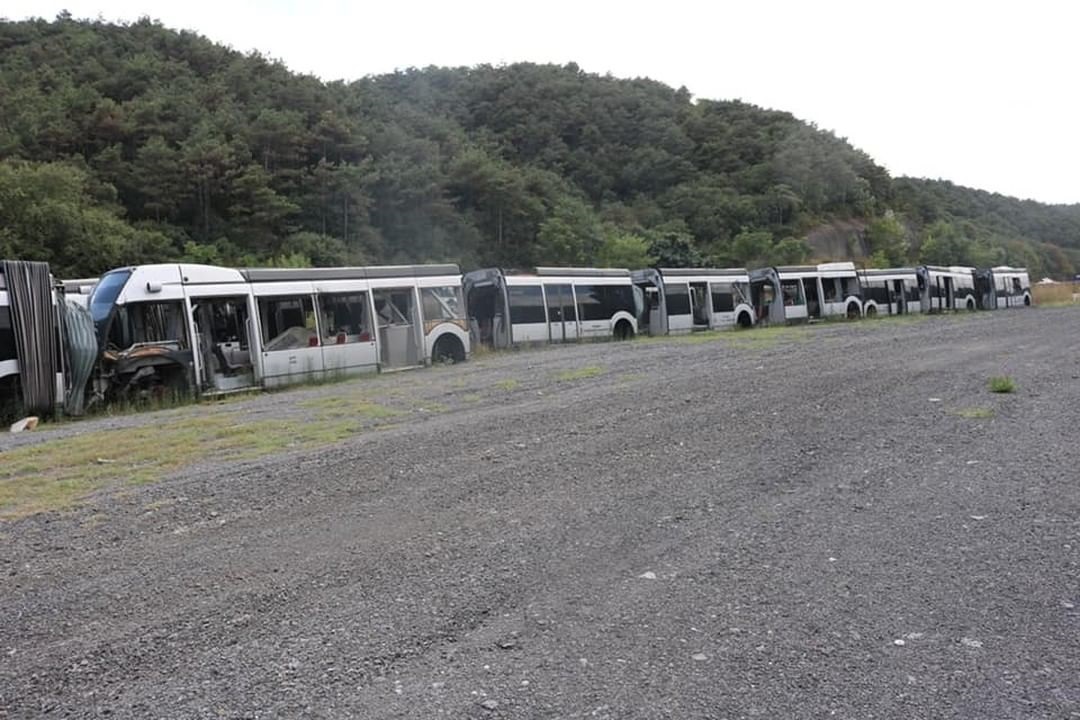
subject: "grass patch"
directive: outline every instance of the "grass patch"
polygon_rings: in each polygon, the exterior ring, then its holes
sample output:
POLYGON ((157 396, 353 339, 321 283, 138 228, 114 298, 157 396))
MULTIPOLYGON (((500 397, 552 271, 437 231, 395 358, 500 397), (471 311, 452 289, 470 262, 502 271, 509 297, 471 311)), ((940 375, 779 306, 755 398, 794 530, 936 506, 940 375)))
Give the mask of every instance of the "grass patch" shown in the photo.
POLYGON ((556 374, 555 379, 560 382, 572 381, 586 379, 603 375, 604 369, 598 366, 586 366, 578 369, 563 371, 556 374))
POLYGON ((402 413, 401 411, 359 397, 349 396, 328 395, 323 397, 309 399, 298 403, 302 407, 318 411, 316 416, 321 420, 347 418, 375 420, 393 417, 402 413))
POLYGON ((496 382, 495 385, 498 389, 509 392, 518 388, 520 384, 516 379, 507 379, 496 382))
POLYGON ((166 422, 151 422, 145 427, 103 430, 39 443, 5 452, 0 472, 0 520, 71 507, 96 490, 117 485, 140 485, 154 482, 179 469, 206 462, 253 459, 286 450, 323 446, 335 443, 365 429, 357 420, 393 416, 399 412, 371 404, 343 402, 319 418, 299 417, 251 422, 233 413, 192 417, 166 422))
POLYGON ((988 385, 990 392, 1001 394, 1010 394, 1015 392, 1016 388, 1015 382, 1011 377, 1005 376, 997 376, 989 378, 988 385))
POLYGON ((955 412, 959 416, 968 419, 988 419, 993 417, 994 413, 993 409, 984 407, 971 407, 961 409, 955 412))
POLYGON ((782 343, 801 343, 808 339, 812 331, 808 326, 770 326, 741 332, 730 332, 723 334, 731 347, 738 349, 765 349, 774 347, 782 343))

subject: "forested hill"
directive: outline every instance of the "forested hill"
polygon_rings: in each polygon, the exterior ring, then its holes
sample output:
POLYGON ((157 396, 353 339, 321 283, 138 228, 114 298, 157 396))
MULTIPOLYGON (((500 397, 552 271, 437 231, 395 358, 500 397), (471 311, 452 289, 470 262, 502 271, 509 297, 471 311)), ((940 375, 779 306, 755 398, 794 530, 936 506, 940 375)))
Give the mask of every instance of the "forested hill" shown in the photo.
POLYGON ((148 20, 125 26, 60 17, 54 21, 0 22, 0 256, 49 260, 61 276, 87 276, 121 264, 177 259, 230 264, 331 264, 456 261, 465 266, 559 264, 642 265, 749 265, 851 256, 879 265, 924 261, 1027 264, 1040 273, 1071 274, 1080 262, 1080 206, 1049 207, 932 182, 896 179, 847 142, 789 115, 741 103, 702 100, 648 79, 626 80, 586 73, 573 64, 412 70, 349 83, 323 83, 257 55, 240 54, 193 33, 172 31, 148 20))

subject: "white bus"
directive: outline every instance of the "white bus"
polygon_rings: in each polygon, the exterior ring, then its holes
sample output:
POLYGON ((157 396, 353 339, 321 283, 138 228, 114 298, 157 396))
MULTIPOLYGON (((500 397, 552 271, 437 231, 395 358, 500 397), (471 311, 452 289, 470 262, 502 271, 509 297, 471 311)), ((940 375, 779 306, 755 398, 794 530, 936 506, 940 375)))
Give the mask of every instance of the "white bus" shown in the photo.
POLYGON ((634 285, 642 291, 644 299, 644 310, 639 317, 639 329, 651 335, 677 334, 706 329, 748 328, 753 326, 754 311, 750 295, 750 279, 747 269, 679 269, 659 268, 632 271, 634 285))
POLYGON ((999 309, 1028 306, 1032 305, 1032 299, 1028 272, 1026 268, 1016 268, 1005 266, 998 266, 988 269, 977 271, 976 278, 979 307, 983 309, 999 309))
POLYGON ((863 312, 866 317, 872 317, 878 315, 895 315, 921 312, 921 293, 915 268, 893 268, 891 269, 861 269, 858 274, 861 287, 863 303, 863 312))
POLYGON ((756 317, 760 320, 790 323, 832 317, 858 318, 862 313, 862 302, 858 277, 853 262, 835 262, 816 265, 796 266, 782 266, 754 270, 751 274, 751 290, 756 317))
POLYGON ((463 361, 470 352, 459 268, 455 265, 432 265, 298 269, 238 269, 192 264, 161 264, 120 268, 103 275, 89 300, 103 354, 100 393, 164 387, 214 394, 256 387, 269 387, 347 374, 423 366, 434 361, 463 361))
POLYGON ((977 307, 975 284, 975 268, 966 266, 919 266, 916 270, 921 296, 921 307, 924 312, 937 312, 963 310, 974 311, 977 307))
POLYGON ((475 342, 496 348, 505 348, 521 344, 576 341, 582 339, 629 339, 636 335, 639 304, 636 300, 630 272, 623 269, 564 268, 540 267, 529 273, 489 268, 466 273, 463 279, 471 328, 475 342))

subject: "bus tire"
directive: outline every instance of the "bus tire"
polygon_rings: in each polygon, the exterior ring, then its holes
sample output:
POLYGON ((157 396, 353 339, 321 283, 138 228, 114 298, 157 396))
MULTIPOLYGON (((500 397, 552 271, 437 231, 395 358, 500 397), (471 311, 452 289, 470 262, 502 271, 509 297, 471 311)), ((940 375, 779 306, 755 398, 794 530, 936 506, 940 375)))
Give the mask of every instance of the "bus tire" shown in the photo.
POLYGON ((874 318, 877 314, 877 309, 875 305, 871 305, 866 307, 865 312, 865 316, 868 318, 874 318))
POLYGON ((853 302, 848 304, 847 309, 847 315, 848 319, 855 319, 859 318, 861 314, 858 305, 853 302))
POLYGON ((971 312, 975 311, 976 307, 974 301, 969 297, 966 302, 966 309, 971 312))
POLYGON ((744 311, 739 313, 737 321, 737 325, 741 328, 748 329, 752 327, 752 319, 749 313, 744 311))
POLYGON ((1031 306, 1031 303, 1032 304, 1030 295, 1025 294, 1024 299, 1024 305, 1027 306, 1031 306))
POLYGON ((452 364, 465 361, 465 351, 464 346, 460 339, 451 334, 444 334, 438 338, 433 348, 432 355, 432 364, 452 364))
POLYGON ((614 339, 620 341, 629 340, 634 337, 634 332, 633 328, 629 322, 625 320, 619 320, 615 325, 613 331, 614 339))

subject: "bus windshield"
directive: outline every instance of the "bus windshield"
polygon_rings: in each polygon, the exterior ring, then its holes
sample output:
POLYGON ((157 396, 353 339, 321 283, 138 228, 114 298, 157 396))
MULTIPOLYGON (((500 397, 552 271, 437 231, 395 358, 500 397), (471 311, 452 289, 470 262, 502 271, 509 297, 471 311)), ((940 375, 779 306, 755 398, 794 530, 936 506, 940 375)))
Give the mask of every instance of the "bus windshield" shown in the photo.
POLYGON ((119 294, 130 275, 131 270, 118 270, 105 274, 92 292, 89 305, 92 317, 96 326, 100 326, 109 316, 113 306, 119 294))

